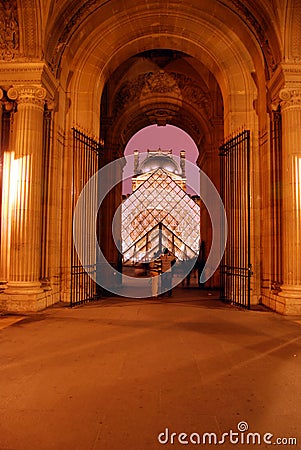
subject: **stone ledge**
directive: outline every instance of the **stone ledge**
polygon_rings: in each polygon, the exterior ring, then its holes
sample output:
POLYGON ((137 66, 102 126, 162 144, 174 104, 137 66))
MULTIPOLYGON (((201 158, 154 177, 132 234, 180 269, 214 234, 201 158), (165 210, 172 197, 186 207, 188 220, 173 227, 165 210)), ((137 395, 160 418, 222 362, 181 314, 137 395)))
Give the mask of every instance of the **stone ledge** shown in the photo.
POLYGON ((285 315, 290 315, 301 316, 301 299, 293 298, 287 298, 274 294, 270 291, 264 292, 263 289, 262 296, 262 304, 268 308, 280 314, 285 315))
POLYGON ((17 313, 34 312, 41 311, 54 304, 59 301, 59 296, 50 294, 49 295, 49 291, 36 294, 17 294, 13 295, 4 293, 0 294, 0 311, 12 313, 17 313))

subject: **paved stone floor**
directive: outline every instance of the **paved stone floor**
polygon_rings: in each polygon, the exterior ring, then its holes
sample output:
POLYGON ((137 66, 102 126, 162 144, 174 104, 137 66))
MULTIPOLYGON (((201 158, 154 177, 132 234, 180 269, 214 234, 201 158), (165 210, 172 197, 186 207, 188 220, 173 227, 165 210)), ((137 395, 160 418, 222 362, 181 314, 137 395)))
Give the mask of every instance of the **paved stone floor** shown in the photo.
POLYGON ((181 441, 203 439, 206 432, 216 433, 219 441, 224 432, 237 432, 239 422, 247 422, 249 430, 232 436, 232 441, 246 439, 248 432, 272 433, 271 442, 279 438, 297 437, 298 445, 280 445, 276 448, 301 448, 301 373, 300 322, 265 311, 242 311, 218 302, 216 294, 196 289, 178 289, 172 298, 155 300, 113 298, 71 310, 60 306, 24 318, 0 317, 0 450, 21 450, 77 450, 138 450, 168 448, 255 448, 272 448, 267 444, 233 444, 226 438, 226 444, 179 444, 179 433, 186 433, 181 441), (170 433, 177 433, 171 444, 170 433), (162 432, 161 445, 157 438, 162 432))

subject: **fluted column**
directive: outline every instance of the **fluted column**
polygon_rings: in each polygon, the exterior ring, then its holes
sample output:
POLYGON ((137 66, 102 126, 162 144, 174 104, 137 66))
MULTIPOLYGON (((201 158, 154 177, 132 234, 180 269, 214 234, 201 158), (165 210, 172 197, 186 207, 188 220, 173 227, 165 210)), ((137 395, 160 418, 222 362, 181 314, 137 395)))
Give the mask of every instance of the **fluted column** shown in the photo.
POLYGON ((282 239, 283 251, 283 284, 281 288, 280 296, 286 299, 285 313, 301 313, 301 85, 299 89, 283 89, 280 93, 282 118, 282 177, 283 199, 282 222, 283 235, 282 239))
MULTIPOLYGON (((1 230, 0 253, 0 292, 4 288, 7 281, 7 248, 6 244, 7 232, 6 225, 7 221, 5 220, 6 216, 6 199, 5 190, 7 182, 4 170, 2 170, 2 187, 0 184, 0 188, 2 188, 2 192, 0 195, 2 196, 1 207, 1 230)), ((2 144, 2 104, 0 103, 0 144, 2 144)), ((0 87, 0 101, 2 100, 3 96, 3 91, 0 87)), ((2 157, 2 169, 4 169, 4 154, 2 157)))
POLYGON ((43 131, 43 116, 46 91, 43 87, 22 86, 17 88, 11 88, 8 92, 8 97, 17 102, 17 111, 15 115, 13 144, 15 155, 14 170, 11 176, 14 180, 14 194, 10 201, 12 210, 11 217, 11 240, 10 263, 10 275, 6 294, 15 295, 30 295, 42 293, 40 281, 41 271, 41 242, 42 220, 42 153, 43 131))

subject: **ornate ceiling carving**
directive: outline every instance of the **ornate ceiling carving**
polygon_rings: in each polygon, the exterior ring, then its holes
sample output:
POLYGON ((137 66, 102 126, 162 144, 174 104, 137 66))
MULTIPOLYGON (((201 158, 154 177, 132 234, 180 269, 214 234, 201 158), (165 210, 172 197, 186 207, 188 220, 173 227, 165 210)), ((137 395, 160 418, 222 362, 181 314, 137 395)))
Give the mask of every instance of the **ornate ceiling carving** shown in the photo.
POLYGON ((136 102, 144 100, 157 94, 164 96, 168 95, 178 99, 197 106, 205 110, 205 112, 208 116, 212 115, 210 106, 211 102, 210 96, 205 92, 195 80, 188 76, 180 73, 158 70, 141 74, 134 79, 126 81, 122 84, 113 101, 113 114, 115 117, 122 113, 125 109, 136 102))

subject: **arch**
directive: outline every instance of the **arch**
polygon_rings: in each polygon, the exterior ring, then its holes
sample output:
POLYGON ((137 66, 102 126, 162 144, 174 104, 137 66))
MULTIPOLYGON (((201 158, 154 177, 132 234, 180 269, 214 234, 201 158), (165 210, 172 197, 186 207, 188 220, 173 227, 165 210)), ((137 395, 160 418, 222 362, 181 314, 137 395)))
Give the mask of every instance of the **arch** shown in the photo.
MULTIPOLYGON (((134 56, 125 62, 111 75, 105 86, 101 102, 101 137, 106 143, 108 150, 115 151, 121 156, 123 148, 130 138, 139 130, 150 124, 157 124, 162 126, 169 124, 177 126, 183 129, 191 136, 198 146, 203 145, 210 147, 213 141, 213 125, 219 119, 222 123, 223 111, 221 94, 217 82, 208 70, 194 59, 181 52, 157 49, 134 56)), ((222 140, 222 134, 218 137, 222 140)))
MULTIPOLYGON (((79 26, 75 35, 70 36, 61 59, 62 81, 68 90, 73 92, 72 98, 73 112, 72 121, 79 122, 85 120, 84 126, 96 132, 98 119, 96 113, 105 81, 118 66, 134 54, 155 48, 169 48, 173 50, 182 51, 202 61, 215 76, 220 86, 226 107, 225 112, 228 131, 237 128, 240 124, 248 122, 247 114, 240 118, 228 114, 231 109, 242 116, 242 110, 252 111, 256 93, 256 86, 250 74, 256 70, 259 77, 264 76, 264 61, 260 49, 256 40, 239 18, 220 4, 216 5, 214 16, 206 3, 203 11, 193 6, 188 13, 187 4, 183 9, 174 11, 166 8, 160 11, 160 24, 158 20, 158 10, 153 3, 149 9, 139 2, 141 6, 117 12, 114 17, 109 17, 105 20, 106 14, 101 15, 99 10, 92 14, 90 20, 85 21, 84 26, 79 26), (233 29, 238 28, 239 23, 245 45, 233 29), (230 15, 232 27, 225 25, 225 15, 230 15), (78 105, 86 105, 80 111, 78 105)), ((54 49, 48 48, 48 58, 54 49)))
MULTIPOLYGON (((108 160, 102 160, 103 164, 120 156, 127 140, 138 130, 149 124, 162 120, 182 128, 189 133, 203 151, 197 163, 214 179, 218 188, 219 165, 217 148, 224 136, 244 126, 252 130, 254 154, 254 167, 258 166, 258 113, 262 118, 262 130, 266 120, 266 110, 267 48, 263 48, 252 21, 253 16, 246 19, 245 12, 233 7, 233 1, 203 1, 200 7, 199 1, 185 2, 174 1, 172 5, 164 2, 138 0, 134 3, 126 0, 122 3, 112 0, 96 7, 93 1, 86 1, 84 11, 81 4, 73 15, 62 7, 60 17, 61 28, 54 18, 48 29, 50 38, 46 47, 46 57, 53 71, 60 80, 60 85, 66 93, 67 105, 65 119, 66 130, 76 123, 91 133, 98 136, 101 123, 101 138, 105 128, 105 155, 111 154, 108 160), (223 117, 210 124, 205 115, 196 110, 192 103, 171 95, 167 100, 160 95, 153 99, 149 98, 139 105, 135 104, 127 108, 126 114, 122 114, 115 120, 111 120, 110 116, 100 115, 100 107, 106 84, 118 69, 129 64, 132 57, 156 49, 167 49, 187 55, 201 73, 201 64, 220 89, 223 107, 223 117), (182 116, 176 113, 182 105, 182 116), (259 102, 261 108, 254 109, 259 102)), ((109 195, 107 201, 102 205, 105 212, 102 234, 99 239, 104 245, 104 252, 112 263, 116 262, 116 250, 109 236, 114 211, 119 205, 121 194, 120 188, 116 186, 116 192, 109 195)), ((260 199, 257 176, 254 171, 254 199, 260 199)), ((254 219, 254 231, 258 224, 254 219)), ((111 91, 109 98, 114 99, 111 91)))
MULTIPOLYGON (((164 115, 164 120, 168 120, 166 123, 182 129, 195 141, 198 148, 203 143, 204 137, 203 130, 206 129, 207 133, 208 145, 211 145, 210 134, 206 123, 200 119, 202 123, 200 124, 195 116, 188 111, 185 112, 181 111, 181 116, 176 114, 173 115, 174 112, 170 106, 165 104, 161 110, 164 115)), ((121 143, 124 147, 134 134, 143 128, 149 125, 158 123, 158 119, 156 115, 157 111, 161 112, 157 104, 150 105, 150 106, 150 107, 148 116, 143 113, 138 111, 134 111, 130 119, 122 118, 121 122, 117 123, 112 134, 118 129, 122 128, 121 139, 121 143)), ((162 118, 163 117, 159 117, 159 123, 162 118)))

